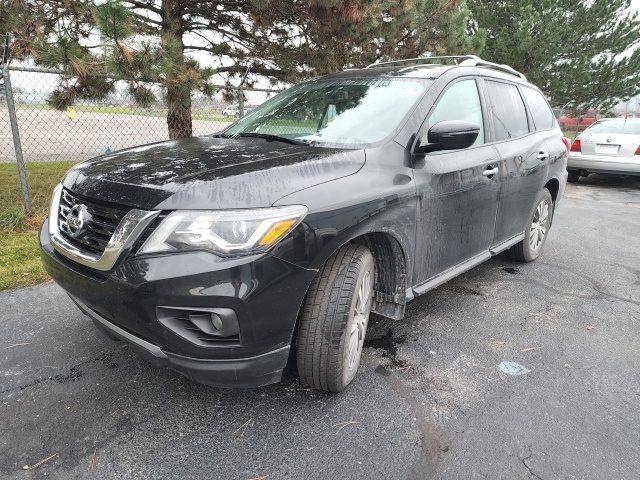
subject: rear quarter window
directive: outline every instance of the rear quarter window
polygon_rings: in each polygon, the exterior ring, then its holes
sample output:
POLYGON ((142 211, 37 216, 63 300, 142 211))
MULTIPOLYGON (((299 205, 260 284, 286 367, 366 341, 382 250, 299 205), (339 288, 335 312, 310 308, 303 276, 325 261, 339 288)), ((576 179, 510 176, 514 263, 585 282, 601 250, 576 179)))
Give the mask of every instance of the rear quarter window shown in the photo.
POLYGON ((603 119, 605 120, 600 120, 589 127, 584 133, 593 133, 623 134, 640 135, 640 120, 612 119, 603 119))
POLYGON ((537 130, 546 130, 552 128, 554 124, 554 117, 552 112, 542 94, 536 90, 528 87, 522 87, 521 91, 529 108, 534 123, 537 130))
POLYGON ((527 134, 529 131, 526 109, 521 96, 516 86, 512 84, 487 80, 486 85, 489 97, 490 105, 490 112, 493 122, 495 140, 498 141, 514 138, 527 134))

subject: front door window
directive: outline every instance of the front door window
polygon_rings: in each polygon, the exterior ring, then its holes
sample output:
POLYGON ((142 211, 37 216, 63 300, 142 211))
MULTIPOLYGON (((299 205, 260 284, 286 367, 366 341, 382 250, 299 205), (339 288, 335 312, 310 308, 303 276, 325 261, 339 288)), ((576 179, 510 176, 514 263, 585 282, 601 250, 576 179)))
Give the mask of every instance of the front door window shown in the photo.
POLYGON ((476 81, 472 79, 457 82, 447 89, 438 102, 428 119, 428 126, 430 127, 439 122, 454 120, 471 122, 480 126, 480 133, 474 144, 479 145, 485 142, 483 117, 481 104, 476 81))

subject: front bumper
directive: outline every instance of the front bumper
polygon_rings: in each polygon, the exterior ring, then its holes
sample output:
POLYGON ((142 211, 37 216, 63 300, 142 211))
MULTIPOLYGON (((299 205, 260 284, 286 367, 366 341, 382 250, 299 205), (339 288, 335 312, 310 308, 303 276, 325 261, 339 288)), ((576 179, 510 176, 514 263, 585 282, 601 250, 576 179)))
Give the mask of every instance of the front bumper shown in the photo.
POLYGON ((568 170, 584 170, 588 172, 615 173, 623 174, 640 175, 640 155, 635 155, 631 157, 623 157, 596 155, 587 155, 576 152, 572 152, 569 156, 567 166, 568 170))
POLYGON ((251 358, 210 360, 186 357, 166 352, 156 345, 140 338, 119 327, 88 308, 77 299, 71 297, 83 313, 90 317, 98 328, 104 331, 111 337, 115 337, 128 342, 137 352, 140 356, 157 366, 166 367, 178 372, 197 382, 217 386, 256 387, 278 382, 281 377, 281 373, 287 361, 290 347, 286 346, 251 358))
POLYGON ((232 259, 222 259, 203 251, 170 255, 126 258, 108 272, 100 272, 73 262, 53 249, 45 223, 40 233, 42 259, 48 273, 101 329, 130 343, 140 355, 157 365, 168 367, 198 382, 218 386, 253 387, 277 382, 287 362, 290 344, 298 312, 315 272, 289 263, 270 255, 262 255, 232 259), (238 343, 202 344, 193 343, 159 321, 157 310, 161 306, 195 309, 216 307, 234 310, 240 331, 238 343))

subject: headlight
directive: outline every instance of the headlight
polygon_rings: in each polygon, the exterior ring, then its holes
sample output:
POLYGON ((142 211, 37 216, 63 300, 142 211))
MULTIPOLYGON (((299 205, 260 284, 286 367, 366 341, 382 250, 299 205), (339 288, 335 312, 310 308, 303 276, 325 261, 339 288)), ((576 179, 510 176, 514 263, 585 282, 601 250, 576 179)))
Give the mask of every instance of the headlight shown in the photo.
POLYGON ((264 252, 275 245, 299 224, 307 213, 307 208, 302 205, 259 209, 212 211, 175 211, 167 216, 145 242, 138 252, 142 254, 162 252, 194 250, 206 250, 222 256, 243 255, 264 252))

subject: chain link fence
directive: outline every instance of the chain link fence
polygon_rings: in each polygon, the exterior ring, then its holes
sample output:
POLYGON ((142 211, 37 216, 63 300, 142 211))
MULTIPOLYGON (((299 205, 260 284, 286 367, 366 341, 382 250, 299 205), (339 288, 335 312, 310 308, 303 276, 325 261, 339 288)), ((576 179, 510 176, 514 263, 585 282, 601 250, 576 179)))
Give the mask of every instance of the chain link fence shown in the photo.
MULTIPOLYGON (((65 111, 56 110, 47 103, 49 97, 59 84, 63 72, 29 67, 11 66, 7 68, 10 75, 15 111, 22 148, 22 154, 25 162, 72 161, 81 161, 110 151, 168 139, 165 104, 160 86, 152 85, 157 101, 145 108, 139 107, 129 93, 125 81, 116 81, 114 92, 99 100, 82 100, 65 111)), ((221 85, 216 87, 217 93, 211 97, 193 93, 192 102, 193 136, 215 133, 223 129, 244 113, 248 112, 278 92, 272 89, 240 88, 221 85)), ((6 93, 0 90, 0 162, 16 162, 16 155, 6 93)))

